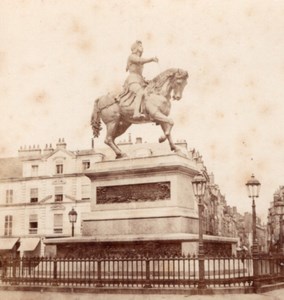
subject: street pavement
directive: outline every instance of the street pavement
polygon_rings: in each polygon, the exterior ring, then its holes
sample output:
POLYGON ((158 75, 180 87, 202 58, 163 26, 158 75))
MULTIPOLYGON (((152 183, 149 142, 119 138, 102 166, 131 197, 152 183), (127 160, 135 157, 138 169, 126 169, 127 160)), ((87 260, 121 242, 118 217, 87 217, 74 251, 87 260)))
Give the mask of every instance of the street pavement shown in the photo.
POLYGON ((22 292, 18 291, 0 291, 0 299, 3 300, 123 300, 181 300, 213 300, 220 300, 218 299, 232 300, 284 300, 284 289, 279 289, 273 291, 261 294, 237 294, 215 295, 159 295, 123 294, 102 294, 80 293, 68 293, 46 292, 34 292, 26 291, 22 292))

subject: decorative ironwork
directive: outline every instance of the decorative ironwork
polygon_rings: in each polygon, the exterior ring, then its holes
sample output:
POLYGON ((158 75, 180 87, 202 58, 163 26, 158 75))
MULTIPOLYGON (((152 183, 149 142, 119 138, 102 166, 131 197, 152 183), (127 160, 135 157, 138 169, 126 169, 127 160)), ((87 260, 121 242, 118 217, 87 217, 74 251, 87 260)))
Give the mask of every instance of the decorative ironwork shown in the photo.
MULTIPOLYGON (((159 288, 168 287, 182 288, 186 287, 197 288, 200 282, 199 259, 197 256, 171 255, 166 256, 160 255, 151 256, 143 255, 134 257, 128 256, 123 256, 117 257, 110 255, 105 256, 85 257, 77 258, 67 257, 56 257, 52 258, 44 257, 0 257, 1 274, 2 284, 42 286, 50 286, 50 285, 70 287, 77 285, 88 287, 142 287, 146 288, 155 287, 159 288)), ((284 256, 259 256, 257 260, 259 267, 259 272, 257 278, 253 272, 252 266, 256 258, 247 255, 242 257, 228 256, 230 257, 204 257, 204 262, 205 270, 203 279, 206 286, 214 288, 240 286, 256 291, 254 283, 257 279, 259 287, 263 284, 281 282, 284 278, 284 256)), ((152 248, 151 242, 147 247, 152 248)))
POLYGON ((123 203, 136 202, 154 201, 161 200, 170 200, 170 182, 154 182, 156 183, 151 183, 133 184, 125 185, 109 186, 97 187, 97 204, 123 203))

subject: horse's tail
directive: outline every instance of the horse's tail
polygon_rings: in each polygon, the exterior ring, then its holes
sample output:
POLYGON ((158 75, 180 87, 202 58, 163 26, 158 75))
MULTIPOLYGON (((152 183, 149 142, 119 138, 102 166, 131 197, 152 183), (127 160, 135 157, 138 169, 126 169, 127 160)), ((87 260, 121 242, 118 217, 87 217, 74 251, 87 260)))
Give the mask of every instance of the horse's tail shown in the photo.
POLYGON ((101 98, 99 98, 95 100, 93 111, 91 118, 91 124, 93 132, 93 136, 96 137, 98 137, 100 133, 101 127, 101 122, 100 111, 98 107, 98 103, 100 99, 101 98))

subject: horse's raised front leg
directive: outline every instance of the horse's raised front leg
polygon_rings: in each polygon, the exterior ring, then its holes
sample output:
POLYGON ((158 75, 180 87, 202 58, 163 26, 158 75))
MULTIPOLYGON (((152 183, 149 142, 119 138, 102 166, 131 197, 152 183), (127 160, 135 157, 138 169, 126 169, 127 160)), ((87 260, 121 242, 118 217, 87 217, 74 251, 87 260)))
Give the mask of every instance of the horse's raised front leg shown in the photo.
POLYGON ((127 155, 123 153, 122 152, 117 146, 114 141, 114 138, 117 136, 116 133, 118 126, 118 122, 116 121, 112 121, 108 123, 107 122, 106 127, 107 131, 105 140, 105 144, 106 144, 115 152, 117 160, 119 158, 125 157, 127 155))
POLYGON ((174 124, 173 120, 162 113, 158 111, 153 115, 151 116, 154 120, 154 121, 159 123, 161 126, 164 133, 164 136, 161 136, 159 139, 159 143, 164 142, 167 138, 170 145, 170 149, 173 151, 176 151, 177 149, 177 148, 174 144, 171 137, 171 130, 174 124))
POLYGON ((161 126, 165 134, 166 140, 167 138, 170 146, 170 149, 173 151, 178 151, 178 149, 174 143, 172 139, 171 132, 171 128, 173 127, 168 125, 170 124, 166 123, 161 123, 161 126))
MULTIPOLYGON (((170 133, 167 135, 166 136, 169 142, 171 150, 175 152, 179 155, 184 157, 188 157, 186 153, 183 153, 185 152, 181 150, 181 148, 175 145, 172 139, 171 133, 170 133)), ((164 123, 162 123, 161 126, 163 128, 164 132, 168 130, 167 129, 168 124, 164 123)))

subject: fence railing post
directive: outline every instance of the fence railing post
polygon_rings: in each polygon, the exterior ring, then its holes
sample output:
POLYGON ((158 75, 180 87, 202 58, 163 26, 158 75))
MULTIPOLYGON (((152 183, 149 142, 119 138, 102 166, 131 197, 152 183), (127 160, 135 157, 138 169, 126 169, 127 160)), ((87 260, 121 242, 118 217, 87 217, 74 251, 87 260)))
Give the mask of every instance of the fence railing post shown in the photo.
POLYGON ((97 282, 96 287, 103 287, 101 275, 102 275, 102 271, 101 267, 102 259, 100 258, 98 258, 97 263, 97 282))
POLYGON ((8 260, 5 256, 5 258, 3 258, 1 262, 2 266, 2 274, 1 278, 3 282, 5 279, 6 279, 8 270, 8 260))
POLYGON ((16 270, 17 258, 15 257, 10 258, 12 259, 12 284, 16 284, 16 270))
POLYGON ((150 277, 150 259, 147 255, 145 262, 146 262, 146 280, 144 285, 143 288, 152 288, 150 277))
POLYGON ((206 288, 205 279, 205 258, 203 253, 202 253, 198 255, 198 259, 199 265, 198 263, 199 269, 199 277, 198 288, 201 289, 202 289, 206 288))
POLYGON ((279 264, 280 266, 280 274, 283 278, 284 274, 284 266, 283 255, 281 255, 279 264))
POLYGON ((58 276, 57 271, 57 259, 55 256, 53 259, 53 285, 59 285, 58 281, 57 280, 57 274, 58 276))
POLYGON ((259 265, 260 259, 259 255, 253 253, 252 260, 253 258, 253 285, 256 290, 257 292, 257 290, 261 285, 260 281, 259 280, 259 265))

